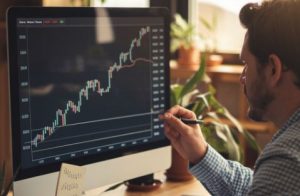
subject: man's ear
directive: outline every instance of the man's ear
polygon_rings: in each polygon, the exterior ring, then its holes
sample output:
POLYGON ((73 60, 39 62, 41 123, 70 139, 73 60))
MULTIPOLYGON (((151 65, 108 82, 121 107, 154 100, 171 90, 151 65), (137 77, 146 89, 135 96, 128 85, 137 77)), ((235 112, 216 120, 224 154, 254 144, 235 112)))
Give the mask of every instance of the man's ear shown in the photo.
POLYGON ((270 84, 273 86, 279 85, 278 84, 282 76, 283 72, 283 65, 280 59, 277 55, 273 54, 272 54, 270 55, 269 56, 269 73, 268 71, 269 76, 268 76, 270 80, 270 84))

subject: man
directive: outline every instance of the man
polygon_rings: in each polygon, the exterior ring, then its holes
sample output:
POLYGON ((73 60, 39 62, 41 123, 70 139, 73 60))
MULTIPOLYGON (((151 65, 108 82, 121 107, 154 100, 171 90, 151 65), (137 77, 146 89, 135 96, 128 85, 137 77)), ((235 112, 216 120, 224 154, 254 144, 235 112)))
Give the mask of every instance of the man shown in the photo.
POLYGON ((205 140, 198 125, 187 125, 180 121, 178 117, 196 119, 195 113, 179 106, 173 107, 163 115, 159 116, 165 121, 165 133, 173 145, 181 155, 189 160, 193 165, 190 169, 191 173, 203 184, 212 195, 300 195, 300 10, 300 0, 275 0, 264 2, 260 5, 256 4, 247 4, 240 10, 240 20, 243 26, 247 29, 241 54, 241 58, 245 64, 240 80, 249 103, 249 117, 257 121, 264 121, 268 120, 274 122, 276 126, 280 128, 266 147, 256 162, 254 171, 236 162, 227 160, 220 156, 205 140))

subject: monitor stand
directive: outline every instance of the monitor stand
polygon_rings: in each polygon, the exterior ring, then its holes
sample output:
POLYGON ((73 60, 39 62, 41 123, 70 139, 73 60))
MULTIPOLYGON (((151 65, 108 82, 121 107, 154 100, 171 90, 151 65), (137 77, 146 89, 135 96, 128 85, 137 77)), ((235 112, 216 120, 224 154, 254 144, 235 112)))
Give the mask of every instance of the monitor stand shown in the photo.
POLYGON ((154 174, 150 174, 148 175, 147 175, 139 177, 126 181, 125 184, 127 187, 127 191, 139 191, 146 192, 153 191, 159 188, 161 188, 160 187, 162 183, 160 180, 154 179, 154 174))

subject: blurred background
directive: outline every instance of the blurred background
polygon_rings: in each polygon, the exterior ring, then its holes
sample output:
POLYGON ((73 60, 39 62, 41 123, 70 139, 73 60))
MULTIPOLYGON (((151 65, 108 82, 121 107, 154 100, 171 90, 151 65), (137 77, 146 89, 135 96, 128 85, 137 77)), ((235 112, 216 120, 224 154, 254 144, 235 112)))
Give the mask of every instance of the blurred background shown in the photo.
MULTIPOLYGON (((206 71, 216 89, 216 97, 241 123, 245 129, 249 131, 255 138, 259 146, 263 147, 272 136, 276 127, 269 123, 257 123, 253 122, 247 118, 247 103, 239 83, 239 76, 242 72, 243 66, 239 59, 239 55, 242 44, 245 31, 239 23, 238 16, 239 11, 242 6, 250 1, 246 0, 188 0, 127 0, 125 1, 119 0, 24 0, 1 0, 0 5, 0 165, 5 161, 7 166, 5 179, 6 183, 12 176, 11 166, 10 131, 9 127, 8 94, 8 69, 6 53, 6 9, 11 6, 72 6, 135 7, 167 7, 170 11, 174 23, 175 21, 175 15, 179 15, 180 18, 185 21, 192 30, 187 34, 182 34, 190 37, 196 56, 196 63, 191 62, 192 66, 184 65, 188 62, 186 55, 181 63, 180 45, 174 45, 174 50, 170 51, 171 55, 171 84, 184 83, 189 77, 195 73, 199 66, 201 54, 207 54, 207 64, 206 71)), ((245 146, 243 150, 245 154, 244 164, 248 166, 252 167, 257 157, 258 153, 250 149, 245 146)), ((171 35, 171 39, 176 42, 175 37, 171 35)), ((179 42, 181 43, 180 37, 179 42)))

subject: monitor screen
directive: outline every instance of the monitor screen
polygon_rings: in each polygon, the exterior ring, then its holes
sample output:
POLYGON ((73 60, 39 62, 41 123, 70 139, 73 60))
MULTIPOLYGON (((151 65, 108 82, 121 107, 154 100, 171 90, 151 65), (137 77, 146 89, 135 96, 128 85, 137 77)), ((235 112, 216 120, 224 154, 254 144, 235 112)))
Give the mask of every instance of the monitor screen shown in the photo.
POLYGON ((158 119, 158 115, 164 112, 169 106, 169 21, 167 11, 161 8, 59 8, 15 7, 8 11, 8 28, 11 118, 14 172, 20 168, 15 181, 18 181, 58 171, 62 162, 83 165, 105 161, 168 146, 168 142, 163 133, 163 123, 158 119))

